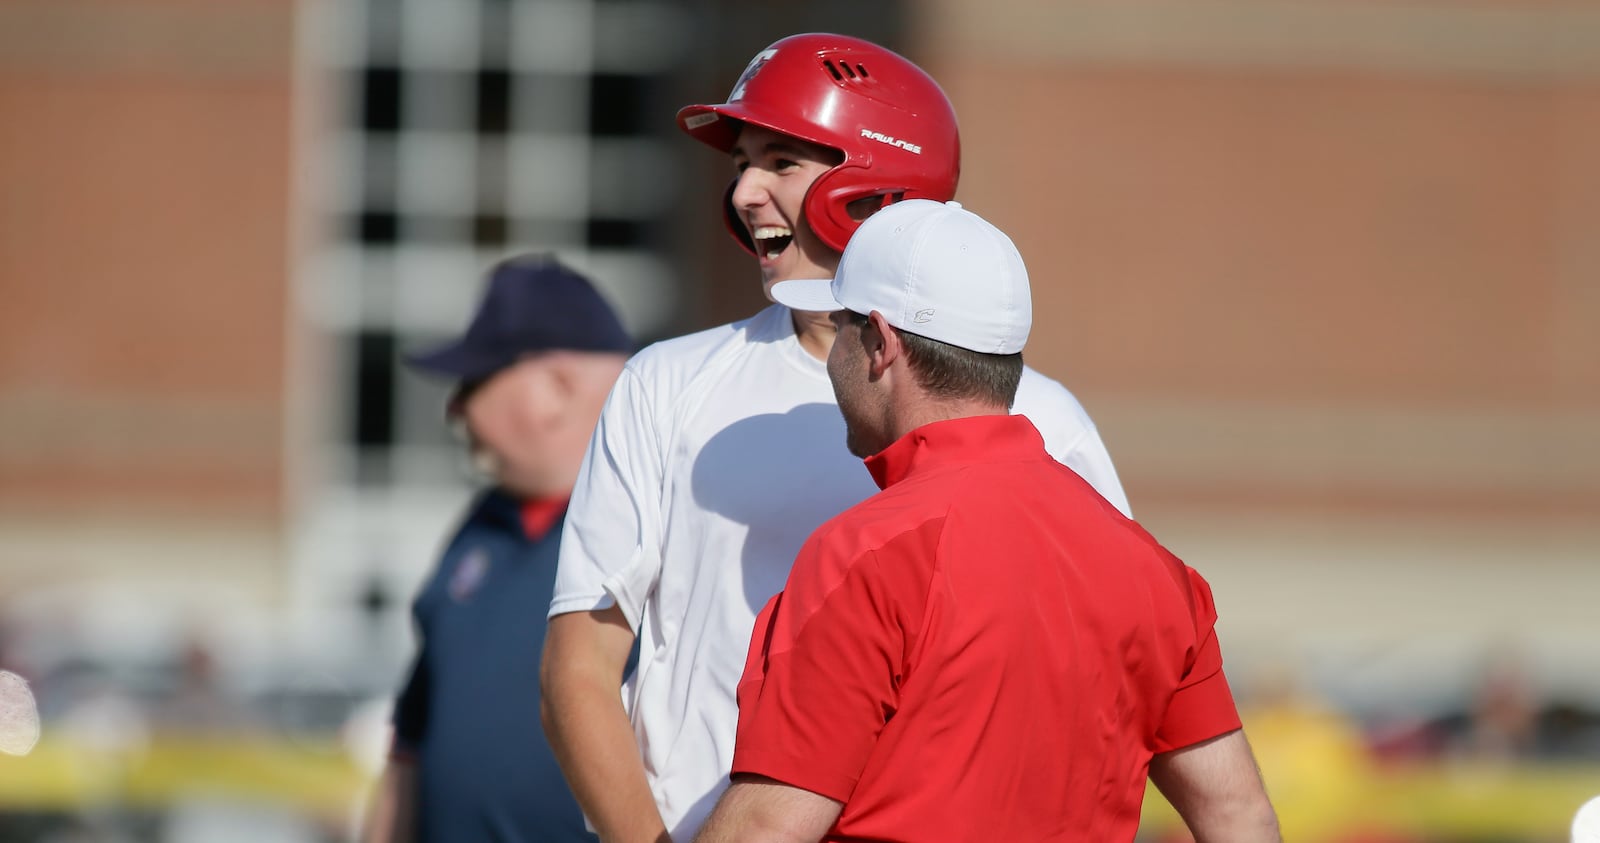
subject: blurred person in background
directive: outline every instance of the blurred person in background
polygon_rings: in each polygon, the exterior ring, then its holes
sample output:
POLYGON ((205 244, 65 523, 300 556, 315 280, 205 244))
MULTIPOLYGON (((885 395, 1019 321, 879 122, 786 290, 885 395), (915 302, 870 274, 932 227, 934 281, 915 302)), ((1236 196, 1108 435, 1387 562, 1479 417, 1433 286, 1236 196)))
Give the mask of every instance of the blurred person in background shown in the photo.
POLYGON ((1519 652, 1508 646, 1488 652, 1463 712, 1437 720, 1432 726, 1440 732, 1446 756, 1456 760, 1508 762, 1535 757, 1542 748, 1540 706, 1536 691, 1519 652))
POLYGON ((369 811, 365 842, 494 840, 510 843, 593 840, 540 730, 538 670, 567 500, 601 407, 633 344, 616 315, 587 279, 549 258, 522 255, 494 268, 486 294, 463 337, 407 360, 415 369, 456 382, 446 415, 464 429, 475 467, 495 484, 480 494, 412 608, 420 640, 415 663, 395 705, 393 749, 369 811))
MULTIPOLYGON (((574 494, 564 538, 544 663, 544 725, 574 791, 603 840, 639 843, 690 839, 728 785, 738 713, 735 694, 757 612, 779 591, 806 536, 821 523, 876 491, 872 478, 843 446, 845 431, 824 364, 837 332, 827 313, 802 312, 774 303, 747 319, 653 345, 631 359, 608 401, 574 494), (640 665, 622 701, 615 690, 636 640, 640 665)), ((935 81, 912 62, 876 44, 837 34, 804 34, 782 39, 755 55, 723 104, 689 106, 678 113, 679 128, 727 157, 733 171, 720 217, 735 240, 754 258, 764 294, 784 279, 830 278, 853 231, 875 210, 907 198, 953 199, 961 150, 953 107, 935 81)), ((1072 393, 1044 375, 1025 368, 1014 406, 1041 430, 1049 454, 1081 475, 1118 509, 1128 504, 1095 426, 1072 393)))
POLYGON ((1494 644, 1483 654, 1461 708, 1430 720, 1425 726, 1438 755, 1449 761, 1509 765, 1534 761, 1600 761, 1600 713, 1592 703, 1561 696, 1540 686, 1529 651, 1510 641, 1494 644))
POLYGON ((154 731, 196 735, 226 736, 231 739, 243 738, 260 732, 266 726, 244 698, 227 688, 220 673, 218 656, 203 630, 191 629, 182 637, 175 655, 176 681, 171 693, 159 701, 150 712, 151 727, 154 731))

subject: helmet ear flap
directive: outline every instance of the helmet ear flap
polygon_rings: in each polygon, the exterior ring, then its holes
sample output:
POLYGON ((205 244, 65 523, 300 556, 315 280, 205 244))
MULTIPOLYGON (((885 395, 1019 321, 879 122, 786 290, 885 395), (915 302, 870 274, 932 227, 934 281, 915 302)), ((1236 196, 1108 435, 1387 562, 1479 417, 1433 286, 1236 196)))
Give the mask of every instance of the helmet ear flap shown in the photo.
POLYGON ((737 211, 732 198, 739 179, 735 177, 729 184, 724 193, 722 204, 724 223, 729 232, 745 251, 753 256, 757 256, 754 243, 750 233, 737 211))
POLYGON ((831 248, 842 253, 850 238, 868 216, 883 208, 907 198, 922 198, 917 191, 903 187, 893 187, 862 182, 864 176, 872 176, 866 164, 856 165, 847 164, 833 168, 819 177, 808 191, 805 201, 806 220, 819 239, 831 248), (870 201, 876 202, 859 209, 865 212, 859 219, 852 215, 852 206, 870 201))
MULTIPOLYGON (((835 167, 819 176, 808 190, 804 202, 804 221, 825 245, 840 253, 861 222, 851 218, 848 205, 853 201, 872 195, 853 188, 849 178, 839 179, 835 176, 847 168, 835 167)), ((744 251, 753 256, 758 256, 752 236, 737 210, 732 198, 739 181, 736 176, 725 190, 722 202, 723 217, 726 228, 744 251)), ((884 204, 898 200, 899 194, 885 195, 884 204)))
POLYGON ((841 254, 851 237, 861 222, 851 218, 848 207, 851 202, 870 194, 862 191, 855 178, 861 174, 859 167, 837 166, 820 175, 808 190, 804 203, 805 221, 821 242, 841 254))

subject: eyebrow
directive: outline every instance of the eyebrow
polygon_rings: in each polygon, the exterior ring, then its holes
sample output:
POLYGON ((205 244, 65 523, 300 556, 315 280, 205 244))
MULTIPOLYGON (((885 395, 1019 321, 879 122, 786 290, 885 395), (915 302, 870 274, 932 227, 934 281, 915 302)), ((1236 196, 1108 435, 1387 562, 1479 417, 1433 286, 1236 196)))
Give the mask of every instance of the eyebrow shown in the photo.
MULTIPOLYGON (((819 156, 811 149, 806 146, 794 141, 781 139, 768 142, 759 149, 758 153, 764 155, 778 155, 796 157, 818 158, 819 156)), ((736 157, 752 157, 736 144, 729 154, 736 157)))

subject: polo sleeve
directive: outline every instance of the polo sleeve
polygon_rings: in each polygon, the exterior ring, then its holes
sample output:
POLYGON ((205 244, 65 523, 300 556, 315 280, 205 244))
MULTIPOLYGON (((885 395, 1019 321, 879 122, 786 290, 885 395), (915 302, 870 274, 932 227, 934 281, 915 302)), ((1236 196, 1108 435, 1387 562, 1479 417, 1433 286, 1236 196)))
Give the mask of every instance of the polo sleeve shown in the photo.
POLYGON ((876 553, 870 551, 848 561, 814 536, 800 553, 785 591, 771 600, 756 622, 746 669, 738 690, 740 709, 732 772, 765 776, 843 802, 850 796, 890 715, 897 709, 899 675, 905 650, 900 614, 881 576, 876 553), (828 571, 846 563, 842 578, 830 584, 828 571))
POLYGON ((645 601, 658 582, 661 564, 663 456, 658 437, 660 429, 649 392, 632 365, 625 368, 609 395, 581 465, 564 525, 549 616, 619 606, 634 630, 638 629, 645 601))
POLYGON ((393 713, 393 745, 391 751, 393 755, 407 757, 414 753, 423 738, 427 725, 430 674, 423 654, 419 653, 414 662, 408 678, 395 703, 393 713))
POLYGON ((1197 644, 1191 664, 1170 702, 1165 716, 1156 736, 1154 751, 1160 753, 1182 748, 1240 728, 1241 722, 1223 669, 1221 650, 1214 628, 1217 617, 1212 593, 1206 581, 1194 570, 1186 567, 1197 644))

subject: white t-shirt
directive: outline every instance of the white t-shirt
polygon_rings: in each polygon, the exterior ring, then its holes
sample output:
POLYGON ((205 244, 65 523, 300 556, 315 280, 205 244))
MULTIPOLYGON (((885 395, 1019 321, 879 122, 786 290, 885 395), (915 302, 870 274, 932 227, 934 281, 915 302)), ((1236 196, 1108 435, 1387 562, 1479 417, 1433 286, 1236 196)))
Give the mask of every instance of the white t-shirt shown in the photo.
MULTIPOLYGON (((651 345, 630 360, 610 394, 578 478, 565 523, 551 615, 619 606, 640 639, 639 666, 623 694, 656 803, 674 841, 692 838, 728 783, 738 711, 735 696, 756 615, 784 585, 794 557, 813 528, 878 490, 864 466, 845 448, 845 427, 823 364, 800 347, 788 309, 774 304, 747 320, 651 345)), ((1129 509, 1108 455, 1092 423, 1076 399, 1059 384, 1027 368, 1013 408, 1033 420, 1052 455, 1079 473, 1124 513, 1129 509)))

